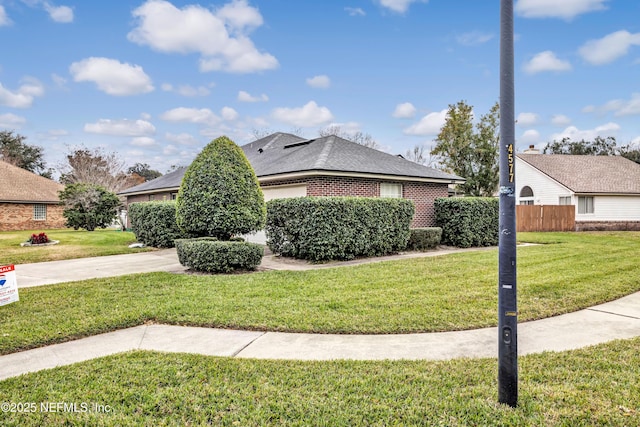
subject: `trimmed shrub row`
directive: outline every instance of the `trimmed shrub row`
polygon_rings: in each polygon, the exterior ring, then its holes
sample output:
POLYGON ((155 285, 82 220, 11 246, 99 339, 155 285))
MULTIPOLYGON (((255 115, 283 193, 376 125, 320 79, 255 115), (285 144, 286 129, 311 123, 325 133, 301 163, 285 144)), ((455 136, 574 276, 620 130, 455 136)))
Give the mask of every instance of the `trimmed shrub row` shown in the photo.
POLYGON ((342 197, 302 197, 300 198, 276 199, 267 202, 267 218, 266 223, 267 245, 276 254, 314 261, 333 260, 346 260, 361 256, 378 256, 405 250, 409 236, 409 228, 415 209, 412 201, 404 199, 342 197))
POLYGON ((435 208, 436 224, 442 228, 442 243, 462 248, 488 246, 494 246, 498 244, 499 234, 499 200, 495 198, 467 197, 463 198, 440 198, 435 200, 435 208))
POLYGON ((219 241, 212 237, 194 239, 179 239, 175 240, 178 257, 181 264, 194 270, 199 272, 222 273, 227 273, 237 270, 254 270, 261 262, 264 252, 263 246, 259 244, 236 241, 219 241))
POLYGON ((425 227, 423 228, 414 228, 410 230, 410 235, 407 246, 407 250, 422 251, 432 249, 436 247, 440 244, 442 235, 442 228, 438 227, 425 227))
POLYGON ((138 241, 148 246, 163 248, 174 247, 174 239, 189 237, 185 233, 180 230, 176 221, 176 201, 150 201, 150 202, 131 203, 128 208, 128 213, 132 230, 138 241))

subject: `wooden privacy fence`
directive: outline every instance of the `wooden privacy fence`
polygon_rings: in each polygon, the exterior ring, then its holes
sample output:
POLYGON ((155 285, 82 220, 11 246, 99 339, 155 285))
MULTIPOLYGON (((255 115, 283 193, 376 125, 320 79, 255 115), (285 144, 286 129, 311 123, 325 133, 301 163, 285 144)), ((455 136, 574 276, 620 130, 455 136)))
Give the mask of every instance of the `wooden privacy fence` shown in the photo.
POLYGON ((516 227, 518 232, 537 231, 575 231, 575 205, 516 205, 516 227))

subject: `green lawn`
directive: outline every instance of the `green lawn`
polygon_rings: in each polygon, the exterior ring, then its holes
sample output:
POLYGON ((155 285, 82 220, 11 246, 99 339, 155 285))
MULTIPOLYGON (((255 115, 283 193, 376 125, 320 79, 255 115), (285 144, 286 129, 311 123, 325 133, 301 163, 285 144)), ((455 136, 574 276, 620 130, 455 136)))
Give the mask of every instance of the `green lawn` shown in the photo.
MULTIPOLYGON (((209 276, 156 273, 93 280, 20 290, 20 302, 0 307, 0 354, 8 353, 149 322, 241 329, 327 333, 400 333, 470 329, 497 325, 497 249, 430 258, 421 258, 300 272, 275 271, 247 274, 209 276)), ((519 321, 533 320, 573 311, 617 298, 640 290, 640 264, 636 261, 640 248, 640 233, 575 233, 521 234, 519 239, 542 244, 518 248, 519 321)))
POLYGON ((65 425, 172 426, 195 425, 259 426, 272 425, 311 426, 383 426, 394 425, 455 426, 640 426, 640 339, 613 342, 575 351, 524 356, 519 359, 519 406, 512 408, 497 403, 497 363, 495 359, 463 359, 441 362, 415 361, 353 361, 309 362, 248 360, 150 352, 133 352, 26 375, 0 382, 3 402, 34 403, 35 413, 0 413, 0 423, 4 426, 61 426, 65 425), (60 402, 102 411, 42 413, 40 404, 51 407, 52 403, 60 402))
POLYGON ((102 229, 91 232, 82 230, 62 229, 50 230, 5 231, 0 233, 0 265, 31 263, 67 259, 122 254, 153 250, 152 248, 132 249, 127 246, 137 240, 132 232, 124 232, 112 229, 102 229), (59 244, 52 246, 28 247, 21 247, 20 243, 27 241, 33 233, 38 234, 45 231, 50 240, 60 240, 59 244))

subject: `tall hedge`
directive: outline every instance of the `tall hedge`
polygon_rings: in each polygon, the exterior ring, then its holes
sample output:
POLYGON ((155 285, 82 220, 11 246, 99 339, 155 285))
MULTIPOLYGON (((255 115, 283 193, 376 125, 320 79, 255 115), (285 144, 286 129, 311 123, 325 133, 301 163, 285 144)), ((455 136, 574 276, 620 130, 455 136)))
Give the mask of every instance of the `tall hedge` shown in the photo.
POLYGON ((409 228, 415 209, 412 201, 401 199, 338 197, 302 197, 300 198, 276 199, 267 202, 267 220, 266 225, 267 245, 276 254, 315 261, 330 260, 346 260, 361 256, 378 256, 404 250, 409 238, 409 228))
POLYGON ((442 198, 436 199, 434 204, 437 226, 442 227, 442 243, 458 247, 471 247, 494 246, 498 244, 499 232, 499 200, 495 198, 467 197, 463 198, 442 198))
POLYGON ((241 148, 228 138, 223 135, 209 143, 186 170, 177 198, 176 222, 182 231, 195 236, 213 236, 221 240, 227 240, 235 234, 244 234, 263 229, 266 213, 264 198, 254 171, 241 148))
POLYGON ((176 201, 150 201, 150 202, 131 203, 128 208, 128 213, 132 230, 138 241, 148 246, 163 248, 175 247, 174 239, 187 237, 176 224, 176 201))

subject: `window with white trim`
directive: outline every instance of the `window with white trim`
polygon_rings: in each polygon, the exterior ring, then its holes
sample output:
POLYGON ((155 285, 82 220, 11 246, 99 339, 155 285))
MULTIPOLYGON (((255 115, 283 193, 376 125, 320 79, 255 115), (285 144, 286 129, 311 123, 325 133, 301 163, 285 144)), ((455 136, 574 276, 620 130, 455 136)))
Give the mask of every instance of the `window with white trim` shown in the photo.
POLYGON ((521 190, 519 195, 520 201, 518 202, 522 205, 533 205, 534 203, 534 194, 532 188, 528 186, 524 186, 521 190))
POLYGON ((578 213, 581 214, 593 214, 594 212, 594 197, 592 196, 582 196, 578 197, 578 213))
POLYGON ((560 196, 559 199, 559 205, 571 205, 572 203, 571 196, 560 196))
POLYGON ((380 183, 380 197, 387 198, 402 198, 402 184, 390 183, 380 183))
POLYGON ((45 204, 34 204, 33 207, 33 220, 40 221, 44 221, 46 220, 47 212, 47 205, 45 204))

